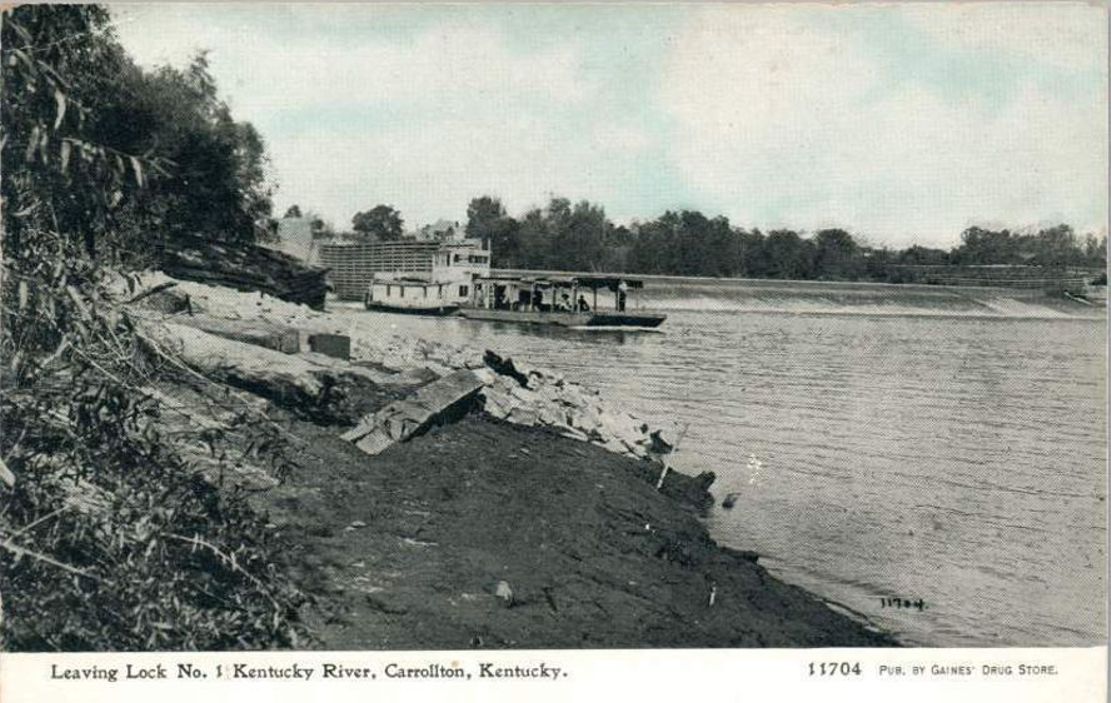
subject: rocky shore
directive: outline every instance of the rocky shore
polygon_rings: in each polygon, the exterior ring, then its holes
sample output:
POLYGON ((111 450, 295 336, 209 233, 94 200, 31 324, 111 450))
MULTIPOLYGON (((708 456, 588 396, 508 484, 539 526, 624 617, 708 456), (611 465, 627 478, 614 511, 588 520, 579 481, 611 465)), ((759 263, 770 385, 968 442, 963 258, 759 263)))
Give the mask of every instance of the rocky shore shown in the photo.
POLYGON ((311 600, 304 612, 315 646, 329 649, 514 647, 529 648, 610 647, 883 646, 895 641, 830 609, 815 596, 773 578, 758 563, 758 555, 719 547, 697 516, 712 499, 707 490, 714 476, 688 477, 662 468, 673 439, 569 379, 487 352, 398 337, 383 327, 376 315, 328 314, 263 296, 149 275, 127 295, 145 340, 158 352, 185 365, 179 382, 156 390, 177 412, 164 414, 177 434, 192 438, 195 463, 211 481, 249 491, 254 508, 268 515, 268 528, 287 545, 285 568, 311 600), (202 441, 207 422, 239 434, 244 450, 215 460, 202 441), (251 413, 280 430, 281 462, 261 451, 251 423, 240 420, 251 413), (218 384, 233 411, 198 413, 202 384, 218 384))

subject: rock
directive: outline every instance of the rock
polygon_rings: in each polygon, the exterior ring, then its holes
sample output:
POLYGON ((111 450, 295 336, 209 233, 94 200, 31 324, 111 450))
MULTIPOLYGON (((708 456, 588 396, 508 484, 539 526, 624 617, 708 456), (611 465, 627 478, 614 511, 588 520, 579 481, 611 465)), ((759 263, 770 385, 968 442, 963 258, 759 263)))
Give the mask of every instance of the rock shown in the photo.
POLYGON ((581 430, 589 434, 596 432, 601 426, 600 419, 595 411, 590 408, 584 408, 577 411, 573 409, 569 415, 569 419, 572 426, 581 430))
POLYGON ((366 522, 359 520, 355 520, 350 523, 350 527, 357 528, 361 528, 366 527, 366 522))
POLYGON ((497 386, 485 386, 480 392, 480 396, 483 400, 485 409, 489 412, 491 407, 503 407, 506 413, 509 409, 509 396, 501 392, 497 386))
POLYGON ((424 365, 426 369, 434 373, 439 378, 447 377, 448 376, 455 372, 455 369, 440 363, 433 361, 429 361, 424 365))
POLYGON ((551 384, 545 384, 536 389, 536 393, 540 399, 548 403, 555 403, 560 401, 560 394, 557 388, 551 384))
POLYGON ((566 417, 554 406, 550 404, 545 404, 540 407, 539 414, 539 421, 544 424, 549 425, 563 425, 566 417))
POLYGON ((563 425, 559 425, 554 428, 560 435, 583 442, 589 442, 590 438, 584 433, 569 426, 563 425))
POLYGON ((260 320, 246 323, 219 318, 204 314, 179 316, 174 319, 180 323, 224 338, 267 348, 289 354, 298 353, 302 348, 299 331, 295 328, 260 320))
POLYGON ((521 387, 511 377, 503 375, 497 375, 496 384, 504 393, 508 395, 515 389, 521 387))
POLYGON ((472 369, 476 376, 482 381, 485 386, 492 386, 496 383, 498 376, 491 370, 483 365, 481 367, 472 369))
POLYGON ((527 385, 528 381, 527 373, 521 371, 511 358, 507 357, 504 358, 492 351, 487 350, 483 358, 486 365, 500 375, 509 377, 522 386, 527 385))
POLYGON ((485 396, 484 410, 490 415, 498 419, 506 419, 511 410, 505 403, 492 396, 485 396))
POLYGON ((611 452, 621 454, 626 452, 626 448, 624 444, 618 440, 612 438, 607 440, 603 444, 604 448, 611 452))
POLYGON ((326 387, 317 376, 314 365, 298 357, 266 348, 227 339, 183 325, 168 323, 143 323, 140 327, 140 338, 157 353, 164 352, 174 354, 187 364, 202 373, 218 380, 249 389, 280 401, 316 405, 326 387))
POLYGON ((434 371, 423 366, 417 367, 406 368, 398 374, 402 379, 409 382, 422 384, 429 383, 436 380, 439 376, 434 371))
POLYGON ((511 389, 510 394, 522 403, 531 404, 536 404, 539 400, 539 395, 535 392, 519 386, 511 389))
POLYGON ((538 424, 539 420, 539 414, 534 408, 518 405, 510 411, 508 418, 511 422, 524 425, 531 426, 538 424))
POLYGON ((454 412, 472 398, 484 387, 481 380, 471 370, 460 370, 422 387, 413 394, 363 418, 356 427, 341 435, 343 439, 354 442, 359 449, 369 454, 377 454, 395 442, 406 440, 454 412))
POLYGON ((506 580, 499 580, 496 585, 495 590, 495 596, 503 601, 506 607, 511 607, 514 603, 514 592, 506 580))
POLYGON ((561 401, 572 407, 581 408, 585 406, 585 401, 579 387, 574 384, 567 384, 561 390, 559 396, 561 401))
POLYGON ((656 455, 664 455, 672 452, 675 444, 675 439, 669 435, 665 436, 664 430, 656 430, 649 433, 650 441, 650 451, 656 455))
POLYGON ((351 356, 351 340, 349 336, 337 334, 313 334, 308 336, 308 344, 310 349, 314 352, 320 353, 335 358, 345 360, 349 360, 351 356))

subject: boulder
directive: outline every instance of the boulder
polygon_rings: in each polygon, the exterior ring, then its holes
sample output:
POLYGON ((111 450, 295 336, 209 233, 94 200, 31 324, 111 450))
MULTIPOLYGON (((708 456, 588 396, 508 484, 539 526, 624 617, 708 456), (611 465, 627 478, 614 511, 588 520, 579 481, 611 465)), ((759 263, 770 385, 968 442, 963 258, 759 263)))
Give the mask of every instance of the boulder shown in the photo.
POLYGON ((555 406, 549 403, 545 403, 539 407, 539 419, 541 423, 548 425, 563 425, 566 419, 565 415, 555 406))
POLYGON ((351 358, 351 339, 348 335, 334 334, 320 334, 308 335, 308 347, 314 352, 320 353, 337 359, 348 360, 351 358))
POLYGON ((253 391, 277 401, 316 404, 322 399, 326 386, 315 372, 317 367, 305 359, 270 349, 228 339, 188 326, 171 323, 141 323, 139 335, 146 345, 161 354, 176 357, 199 372, 216 380, 253 391))
POLYGON ((354 442, 359 449, 369 454, 377 454, 395 442, 404 441, 422 432, 439 421, 447 421, 454 412, 462 412, 464 408, 479 392, 484 386, 482 380, 471 370, 460 370, 420 388, 413 394, 363 418, 358 425, 341 436, 345 440, 354 442))
POLYGON ((508 416, 509 420, 514 423, 529 426, 534 426, 538 424, 540 419, 538 411, 534 408, 522 405, 518 405, 512 409, 508 416))
POLYGON ((483 365, 479 368, 472 369, 476 376, 482 381, 485 386, 493 386, 497 381, 498 375, 483 365))

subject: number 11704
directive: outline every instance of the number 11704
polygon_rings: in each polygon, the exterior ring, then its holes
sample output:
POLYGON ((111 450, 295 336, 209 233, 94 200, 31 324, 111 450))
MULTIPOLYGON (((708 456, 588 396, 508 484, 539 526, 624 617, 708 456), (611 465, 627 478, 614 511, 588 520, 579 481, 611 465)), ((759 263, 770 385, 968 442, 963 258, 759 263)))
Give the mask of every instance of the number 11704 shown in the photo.
POLYGON ((840 676, 861 675, 861 666, 859 662, 809 662, 809 676, 840 676))

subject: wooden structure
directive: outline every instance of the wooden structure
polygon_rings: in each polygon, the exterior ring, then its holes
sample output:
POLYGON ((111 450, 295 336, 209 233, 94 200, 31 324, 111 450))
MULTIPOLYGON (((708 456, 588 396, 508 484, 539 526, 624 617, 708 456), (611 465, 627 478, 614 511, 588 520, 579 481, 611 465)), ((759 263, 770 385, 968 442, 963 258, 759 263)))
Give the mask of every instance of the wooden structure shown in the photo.
POLYGON ((456 287, 454 283, 445 283, 405 277, 390 277, 381 279, 376 276, 372 280, 367 290, 364 305, 367 310, 374 310, 410 314, 435 315, 445 315, 453 313, 459 309, 458 299, 452 296, 452 289, 456 287))
POLYGON ((160 266, 166 274, 175 278, 228 287, 243 291, 259 291, 287 301, 307 305, 316 309, 323 309, 327 291, 326 270, 321 268, 307 265, 288 254, 247 243, 216 241, 195 237, 177 237, 160 245, 160 266))
POLYGON ((624 277, 603 276, 546 277, 504 276, 474 277, 474 291, 470 303, 459 310, 462 316, 472 319, 502 322, 553 325, 568 327, 633 329, 638 328, 656 328, 666 320, 666 315, 638 309, 633 311, 627 309, 627 294, 642 289, 644 282, 624 277), (605 289, 613 294, 614 306, 613 310, 599 310, 597 292, 605 289), (584 296, 590 294, 590 302, 584 296))
POLYGON ((327 268, 329 281, 337 297, 342 300, 363 300, 369 285, 375 273, 432 273, 434 256, 441 247, 441 243, 433 241, 395 241, 389 242, 321 244, 318 249, 320 264, 327 268))

